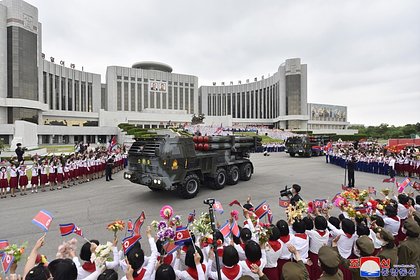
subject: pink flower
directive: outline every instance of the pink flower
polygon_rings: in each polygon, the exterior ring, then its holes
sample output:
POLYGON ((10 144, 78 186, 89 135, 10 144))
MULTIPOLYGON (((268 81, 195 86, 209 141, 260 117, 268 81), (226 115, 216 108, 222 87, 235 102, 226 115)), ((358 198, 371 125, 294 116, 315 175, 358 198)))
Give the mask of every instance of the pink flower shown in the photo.
POLYGON ((173 208, 171 207, 172 206, 166 205, 165 206, 164 205, 160 211, 160 216, 164 219, 165 219, 169 220, 173 214, 173 208))
POLYGON ((232 212, 230 213, 232 218, 237 221, 238 219, 239 212, 236 210, 232 210, 234 211, 230 211, 232 212))

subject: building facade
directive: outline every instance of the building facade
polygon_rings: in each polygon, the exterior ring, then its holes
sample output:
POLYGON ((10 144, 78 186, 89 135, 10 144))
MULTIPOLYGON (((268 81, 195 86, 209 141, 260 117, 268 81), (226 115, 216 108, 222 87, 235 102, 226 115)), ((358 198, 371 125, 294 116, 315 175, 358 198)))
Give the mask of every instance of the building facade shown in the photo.
POLYGON ((243 82, 206 86, 199 86, 199 78, 193 75, 174 73, 171 66, 163 63, 146 61, 133 64, 132 67, 108 66, 106 72, 105 83, 101 83, 101 75, 76 69, 75 65, 52 57, 46 57, 42 52, 42 25, 38 20, 38 9, 22 0, 2 0, 0 4, 0 139, 11 145, 16 136, 16 121, 24 121, 36 124, 34 133, 37 137, 38 144, 73 143, 81 141, 106 143, 114 135, 119 135, 117 124, 125 122, 133 123, 146 128, 166 127, 170 125, 190 123, 193 115, 204 114, 206 124, 215 124, 227 126, 264 126, 289 130, 302 130, 347 133, 347 107, 322 104, 308 104, 307 77, 308 73, 307 64, 302 64, 299 58, 288 59, 280 65, 274 75, 257 80, 243 82))

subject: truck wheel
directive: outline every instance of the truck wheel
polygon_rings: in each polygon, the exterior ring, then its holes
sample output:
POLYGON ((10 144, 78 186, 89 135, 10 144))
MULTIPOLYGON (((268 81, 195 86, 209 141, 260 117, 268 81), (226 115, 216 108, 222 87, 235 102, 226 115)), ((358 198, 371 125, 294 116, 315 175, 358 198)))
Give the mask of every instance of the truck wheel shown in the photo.
POLYGON ((200 186, 200 181, 199 177, 195 174, 189 174, 191 175, 187 175, 182 183, 182 184, 177 187, 178 194, 183 198, 189 199, 194 197, 198 194, 200 186))
POLYGON ((234 165, 230 167, 229 166, 227 173, 227 184, 232 185, 234 185, 238 183, 239 179, 239 170, 238 166, 234 165))
POLYGON ((293 157, 295 156, 295 153, 290 153, 290 156, 293 157))
POLYGON ((247 181, 251 179, 252 173, 252 164, 250 163, 244 163, 246 164, 241 165, 240 170, 240 176, 239 178, 244 181, 247 181))
POLYGON ((227 180, 227 177, 226 170, 222 168, 220 168, 216 170, 216 173, 212 183, 214 183, 209 186, 213 189, 218 190, 219 190, 224 188, 226 184, 227 180))

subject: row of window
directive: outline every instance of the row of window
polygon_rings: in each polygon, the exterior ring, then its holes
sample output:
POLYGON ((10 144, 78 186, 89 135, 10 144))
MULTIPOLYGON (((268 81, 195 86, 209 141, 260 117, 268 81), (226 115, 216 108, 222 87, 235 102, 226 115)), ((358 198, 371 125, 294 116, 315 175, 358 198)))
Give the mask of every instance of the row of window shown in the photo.
POLYGON ((318 124, 308 124, 308 129, 346 129, 346 126, 344 125, 334 125, 318 124))
MULTIPOLYGON (((150 80, 146 78, 140 78, 130 77, 130 78, 127 76, 121 77, 123 76, 117 76, 117 80, 121 81, 122 80, 126 81, 131 80, 129 81, 135 81, 142 82, 142 81, 146 83, 150 80)), ((167 81, 168 85, 176 85, 188 87, 194 87, 194 83, 178 82, 167 81)), ((158 82, 161 80, 152 80, 158 82)), ((165 80, 164 82, 166 82, 165 80)))
POLYGON ((194 113, 194 88, 181 88, 168 86, 168 92, 161 92, 149 91, 148 84, 139 84, 117 81, 117 111, 137 111, 139 112, 146 108, 155 109, 185 110, 189 113, 194 113))
POLYGON ((276 118, 279 114, 280 107, 279 106, 280 102, 278 85, 276 84, 265 88, 246 92, 230 93, 209 93, 207 97, 207 111, 209 116, 219 116, 232 115, 233 118, 245 118, 268 119, 276 118))
POLYGON ((83 81, 75 80, 43 72, 43 95, 45 103, 49 104, 49 109, 54 110, 63 110, 74 111, 93 112, 93 92, 92 83, 83 81))

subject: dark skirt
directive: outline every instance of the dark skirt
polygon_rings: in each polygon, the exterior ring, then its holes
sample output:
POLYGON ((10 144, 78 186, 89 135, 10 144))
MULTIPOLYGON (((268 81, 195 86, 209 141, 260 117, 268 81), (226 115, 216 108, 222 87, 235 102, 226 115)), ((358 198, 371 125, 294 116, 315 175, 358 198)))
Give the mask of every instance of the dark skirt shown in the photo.
POLYGON ((18 178, 16 177, 10 177, 10 179, 9 184, 10 188, 17 188, 18 186, 18 178))
POLYGON ((48 182, 48 178, 47 174, 41 174, 40 177, 40 184, 44 185, 48 182))
POLYGON ((312 262, 312 264, 309 268, 308 270, 309 274, 309 278, 312 280, 316 280, 319 279, 322 273, 322 270, 318 264, 318 254, 313 253, 309 251, 309 257, 312 262))
POLYGON ((0 179, 0 188, 7 188, 8 186, 8 180, 6 179, 0 179))
POLYGON ((280 279, 278 274, 278 270, 277 267, 273 267, 275 268, 265 268, 264 267, 263 272, 268 278, 268 279, 273 280, 278 280, 280 279))
POLYGON ((32 176, 31 179, 31 184, 34 185, 38 185, 39 181, 39 177, 37 176, 32 176))
POLYGON ((28 177, 25 175, 21 176, 19 178, 19 186, 24 187, 22 186, 26 186, 28 183, 28 177))
POLYGON ((281 279, 282 272, 282 268, 286 263, 291 261, 290 259, 286 260, 287 259, 278 259, 277 263, 278 279, 281 279))

